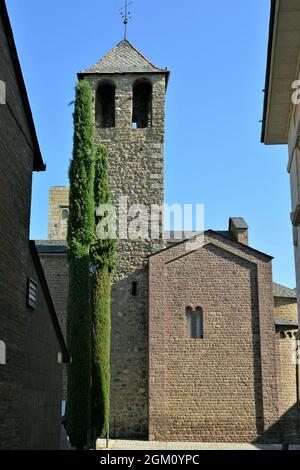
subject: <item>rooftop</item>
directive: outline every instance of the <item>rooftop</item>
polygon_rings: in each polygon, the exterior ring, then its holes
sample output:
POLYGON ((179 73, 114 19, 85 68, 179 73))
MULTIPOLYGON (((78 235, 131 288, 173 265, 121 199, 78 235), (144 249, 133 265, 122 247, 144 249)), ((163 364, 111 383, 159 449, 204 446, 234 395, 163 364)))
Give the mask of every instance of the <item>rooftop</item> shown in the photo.
POLYGON ((79 75, 94 74, 106 74, 129 73, 162 73, 169 74, 168 70, 157 67, 152 63, 127 40, 123 40, 94 65, 87 69, 80 72, 79 75))

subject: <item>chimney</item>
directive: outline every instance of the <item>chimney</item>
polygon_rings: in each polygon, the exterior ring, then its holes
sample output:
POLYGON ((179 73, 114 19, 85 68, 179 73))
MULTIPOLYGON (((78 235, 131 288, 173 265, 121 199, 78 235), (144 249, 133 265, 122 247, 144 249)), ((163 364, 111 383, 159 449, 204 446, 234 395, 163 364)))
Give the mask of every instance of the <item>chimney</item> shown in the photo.
POLYGON ((231 235, 234 240, 245 245, 248 245, 248 226, 244 219, 239 217, 231 217, 229 220, 229 231, 231 235))

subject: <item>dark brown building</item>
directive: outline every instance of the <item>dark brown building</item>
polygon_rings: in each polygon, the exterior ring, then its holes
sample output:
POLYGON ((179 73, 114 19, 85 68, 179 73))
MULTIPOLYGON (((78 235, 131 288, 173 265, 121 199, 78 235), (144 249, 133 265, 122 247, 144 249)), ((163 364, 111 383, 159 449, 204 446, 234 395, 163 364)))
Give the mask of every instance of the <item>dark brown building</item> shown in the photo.
POLYGON ((59 449, 60 431, 62 363, 68 360, 68 354, 37 253, 34 242, 29 242, 29 234, 32 176, 32 171, 44 171, 45 167, 41 155, 8 15, 4 1, 0 0, 0 449, 59 449))

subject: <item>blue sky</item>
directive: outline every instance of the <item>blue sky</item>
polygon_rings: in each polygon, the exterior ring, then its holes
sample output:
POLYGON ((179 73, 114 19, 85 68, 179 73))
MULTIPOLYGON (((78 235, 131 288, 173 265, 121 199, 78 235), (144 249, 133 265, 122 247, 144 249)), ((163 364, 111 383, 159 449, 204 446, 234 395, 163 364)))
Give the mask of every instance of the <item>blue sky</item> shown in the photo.
MULTIPOLYGON (((290 191, 287 170, 287 149, 281 146, 267 147, 260 144, 260 136, 267 48, 269 12, 269 0, 216 0, 212 2, 201 0, 174 1, 168 0, 135 0, 132 10, 133 18, 129 27, 128 39, 152 61, 159 66, 169 68, 172 73, 167 96, 166 153, 166 203, 205 203, 205 228, 226 230, 229 216, 243 216, 250 226, 250 242, 252 246, 275 257, 273 264, 274 280, 292 287, 295 285, 292 237, 290 221, 290 191)), ((35 121, 41 149, 48 168, 46 173, 34 175, 31 237, 37 239, 47 238, 48 187, 68 184, 67 172, 72 149, 72 108, 68 105, 73 99, 77 72, 93 64, 123 38, 123 30, 119 11, 124 0, 6 0, 35 121)))

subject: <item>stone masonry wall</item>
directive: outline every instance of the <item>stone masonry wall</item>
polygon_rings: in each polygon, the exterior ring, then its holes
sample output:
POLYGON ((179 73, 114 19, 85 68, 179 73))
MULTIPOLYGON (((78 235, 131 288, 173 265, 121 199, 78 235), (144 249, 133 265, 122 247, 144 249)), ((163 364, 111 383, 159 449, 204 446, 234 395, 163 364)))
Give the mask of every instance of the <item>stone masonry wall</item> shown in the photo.
MULTIPOLYGON (((275 339, 273 311, 271 260, 215 234, 210 233, 206 238, 206 245, 202 249, 191 252, 186 251, 185 244, 180 244, 150 258, 149 275, 150 299, 150 438, 155 440, 221 442, 246 442, 258 440, 278 420, 278 408, 276 384, 275 339), (194 309, 198 306, 202 307, 204 318, 204 338, 200 340, 187 339, 186 309, 189 305, 194 309)), ((274 433, 268 439, 278 439, 274 433)))
POLYGON ((276 316, 288 321, 297 322, 298 320, 297 304, 297 300, 292 298, 279 297, 275 297, 274 300, 275 310, 275 314, 276 316))
MULTIPOLYGON (((68 296, 69 270, 67 256, 66 254, 54 254, 40 253, 39 255, 44 271, 55 308, 62 332, 66 339, 67 302, 68 296)), ((67 401, 67 366, 62 364, 63 374, 63 390, 62 399, 67 401)))
MULTIPOLYGON (((278 373, 278 387, 279 401, 280 423, 280 428, 281 436, 288 434, 296 433, 297 429, 297 387, 295 357, 295 335, 298 329, 291 329, 286 326, 276 326, 276 341, 277 351, 278 373)), ((292 299, 275 297, 275 316, 294 322, 298 322, 297 299, 292 299)))

